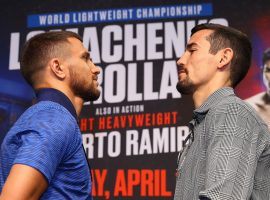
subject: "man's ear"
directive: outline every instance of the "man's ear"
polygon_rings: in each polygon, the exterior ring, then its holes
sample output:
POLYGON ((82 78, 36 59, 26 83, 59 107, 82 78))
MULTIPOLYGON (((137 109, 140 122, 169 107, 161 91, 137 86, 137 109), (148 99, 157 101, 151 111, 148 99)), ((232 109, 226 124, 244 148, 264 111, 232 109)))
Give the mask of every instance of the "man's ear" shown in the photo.
POLYGON ((54 58, 50 60, 49 63, 50 68, 52 73, 58 78, 60 79, 64 79, 66 77, 66 73, 64 69, 64 65, 62 65, 59 59, 55 58, 54 58))
POLYGON ((233 50, 230 48, 224 48, 226 49, 222 49, 219 53, 220 53, 220 58, 218 66, 219 69, 223 69, 230 64, 234 55, 233 50))

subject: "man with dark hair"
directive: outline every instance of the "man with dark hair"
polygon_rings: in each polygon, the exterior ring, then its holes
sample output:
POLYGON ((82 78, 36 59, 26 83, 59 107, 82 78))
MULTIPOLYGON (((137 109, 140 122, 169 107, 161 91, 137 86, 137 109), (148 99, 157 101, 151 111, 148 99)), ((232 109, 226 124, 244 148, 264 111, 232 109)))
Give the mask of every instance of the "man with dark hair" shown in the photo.
POLYGON ((188 200, 209 199, 213 200, 234 199, 270 199, 270 134, 265 123, 259 118, 254 110, 235 95, 233 89, 245 76, 250 66, 252 48, 247 36, 239 31, 232 28, 214 24, 201 24, 193 28, 191 36, 184 53, 177 62, 179 80, 177 84, 178 91, 183 94, 191 94, 194 102, 195 108, 192 121, 190 123, 190 134, 186 140, 186 145, 180 153, 178 159, 177 174, 177 179, 174 200, 188 200))
POLYGON ((100 72, 99 68, 94 65, 87 50, 83 47, 82 40, 79 35, 66 31, 57 31, 44 33, 34 36, 26 43, 22 52, 21 63, 21 71, 24 77, 36 92, 37 98, 37 103, 29 108, 17 121, 7 134, 2 144, 0 154, 0 190, 1 194, 0 199, 24 200, 33 199, 92 199, 91 192, 92 187, 90 174, 90 170, 86 156, 83 148, 81 134, 77 122, 77 117, 80 113, 84 101, 94 101, 99 97, 100 93, 98 86, 97 77, 100 72))
POLYGON ((262 70, 263 82, 266 88, 266 91, 262 92, 259 93, 245 100, 258 112, 258 113, 263 120, 267 123, 269 129, 270 131, 270 48, 269 48, 265 50, 263 54, 263 60, 262 58, 263 63, 262 70))

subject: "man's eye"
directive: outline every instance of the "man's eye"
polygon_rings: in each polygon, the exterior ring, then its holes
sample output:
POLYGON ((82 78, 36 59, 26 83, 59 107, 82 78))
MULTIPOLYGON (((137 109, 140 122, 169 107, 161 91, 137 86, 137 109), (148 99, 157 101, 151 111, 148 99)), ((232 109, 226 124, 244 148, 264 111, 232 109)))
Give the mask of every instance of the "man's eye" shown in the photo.
POLYGON ((83 58, 86 62, 87 61, 89 60, 89 56, 83 56, 83 58))

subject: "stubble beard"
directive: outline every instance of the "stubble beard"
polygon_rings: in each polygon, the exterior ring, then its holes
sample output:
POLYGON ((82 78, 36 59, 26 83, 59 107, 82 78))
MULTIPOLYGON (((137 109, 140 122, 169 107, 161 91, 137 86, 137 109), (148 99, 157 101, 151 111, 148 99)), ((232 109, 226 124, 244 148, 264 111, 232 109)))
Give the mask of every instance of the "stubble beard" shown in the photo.
POLYGON ((93 78, 91 82, 88 80, 82 80, 82 77, 78 74, 72 70, 70 70, 70 74, 71 78, 70 86, 72 90, 75 95, 81 97, 84 101, 85 102, 90 101, 94 101, 98 99, 100 95, 100 91, 95 84, 93 80, 93 78))
POLYGON ((193 93, 195 88, 193 83, 191 79, 189 77, 187 73, 187 77, 183 80, 181 81, 179 80, 176 86, 177 89, 180 94, 191 94, 193 93))

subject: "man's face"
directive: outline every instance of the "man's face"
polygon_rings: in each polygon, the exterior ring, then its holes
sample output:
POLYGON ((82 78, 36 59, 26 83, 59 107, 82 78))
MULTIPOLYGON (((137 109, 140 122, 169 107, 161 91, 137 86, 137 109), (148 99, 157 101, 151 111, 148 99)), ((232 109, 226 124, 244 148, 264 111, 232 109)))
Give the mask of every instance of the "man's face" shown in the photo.
POLYGON ((269 60, 264 63, 263 72, 263 81, 267 89, 267 91, 270 91, 270 60, 269 60))
POLYGON ((73 93, 77 96, 81 98, 85 101, 93 101, 98 99, 100 95, 100 91, 98 88, 98 74, 100 73, 100 69, 94 65, 87 50, 83 47, 83 45, 81 41, 75 38, 69 38, 70 45, 70 56, 67 60, 69 66, 70 78, 70 87, 73 93))
POLYGON ((178 78, 177 89, 180 93, 185 94, 190 94, 194 93, 198 89, 204 87, 206 88, 214 74, 216 70, 217 64, 216 65, 217 60, 214 55, 209 53, 210 45, 209 41, 206 40, 206 37, 212 33, 212 30, 201 30, 193 34, 188 43, 186 49, 184 53, 177 62, 178 72, 178 78))

